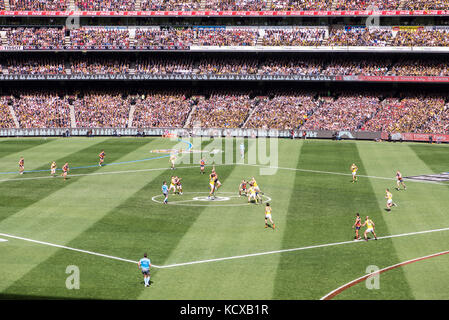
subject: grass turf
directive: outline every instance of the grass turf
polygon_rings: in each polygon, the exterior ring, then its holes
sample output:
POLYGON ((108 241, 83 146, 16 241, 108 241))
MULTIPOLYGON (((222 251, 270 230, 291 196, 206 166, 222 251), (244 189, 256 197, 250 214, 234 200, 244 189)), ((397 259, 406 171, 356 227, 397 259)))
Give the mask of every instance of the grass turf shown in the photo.
MULTIPOLYGON (((188 202, 184 204, 206 204, 211 206, 164 205, 152 201, 152 197, 160 194, 162 180, 168 181, 173 172, 182 177, 185 196, 169 196, 169 201, 190 200, 190 192, 208 192, 208 176, 199 174, 198 155, 183 156, 175 171, 169 170, 168 157, 139 162, 130 161, 162 156, 149 150, 186 147, 185 143, 159 138, 122 138, 6 139, 0 141, 0 172, 16 171, 19 156, 25 156, 26 170, 46 170, 55 158, 59 167, 67 160, 72 168, 97 165, 100 149, 106 149, 106 163, 126 162, 122 164, 71 170, 71 179, 49 178, 49 172, 0 175, 0 232, 138 261, 146 251, 154 264, 159 266, 352 240, 354 235, 352 227, 356 211, 364 218, 367 214, 375 221, 377 236, 383 236, 449 227, 447 186, 407 181, 407 191, 393 191, 394 199, 399 205, 390 212, 385 212, 385 188, 395 188, 394 174, 399 168, 405 176, 449 171, 445 160, 449 154, 449 147, 445 145, 312 140, 279 140, 279 169, 272 175, 260 175, 260 167, 247 165, 219 165, 228 157, 238 160, 240 140, 215 139, 211 140, 192 139, 193 149, 223 149, 231 140, 235 153, 215 153, 222 195, 237 194, 240 181, 255 176, 261 188, 271 199, 276 230, 263 228, 263 205, 246 205, 246 199, 233 198, 228 202, 188 202), (349 168, 353 162, 358 165, 360 178, 357 183, 352 184, 349 168), (233 203, 243 206, 219 206, 233 203)), ((0 236, 9 241, 0 243, 0 297, 126 299, 317 299, 334 289, 365 274, 367 266, 375 265, 382 268, 410 259, 446 250, 449 237, 449 230, 426 234, 333 246, 167 268, 152 268, 152 287, 144 289, 142 277, 135 264, 0 236), (80 290, 66 289, 66 267, 77 265, 80 271, 80 290)), ((448 299, 447 290, 433 290, 448 283, 449 276, 440 272, 438 277, 430 275, 447 264, 447 258, 440 257, 393 270, 380 275, 380 290, 368 290, 362 283, 343 292, 335 299, 448 299)), ((257 145, 257 139, 246 139, 246 151, 257 145)))

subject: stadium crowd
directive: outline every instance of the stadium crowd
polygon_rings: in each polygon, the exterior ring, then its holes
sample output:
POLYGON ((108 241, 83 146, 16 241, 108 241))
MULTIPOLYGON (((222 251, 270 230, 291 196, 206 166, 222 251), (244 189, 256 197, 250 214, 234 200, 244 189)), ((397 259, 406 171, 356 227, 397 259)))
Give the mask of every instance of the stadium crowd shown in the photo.
POLYGON ((25 27, 7 28, 3 27, 0 31, 5 31, 4 44, 10 46, 24 46, 26 50, 41 49, 133 49, 142 50, 152 47, 170 46, 183 48, 194 45, 203 46, 252 46, 259 44, 266 46, 365 46, 376 47, 399 46, 449 47, 449 29, 445 28, 436 29, 414 28, 407 29, 387 28, 367 28, 363 27, 345 28, 305 27, 283 28, 262 28, 238 27, 234 28, 216 27, 185 27, 179 28, 137 27, 133 38, 129 29, 116 27, 81 27, 77 29, 66 30, 65 28, 35 27, 25 27), (66 43, 65 34, 69 30, 69 37, 66 43))
POLYGON ((337 57, 333 56, 329 57, 299 56, 284 55, 270 56, 224 55, 206 57, 200 56, 155 56, 147 57, 141 56, 134 60, 129 56, 117 54, 104 56, 95 55, 64 58, 60 57, 17 57, 13 55, 8 55, 0 59, 0 73, 12 75, 53 75, 76 74, 94 75, 121 74, 157 74, 161 75, 178 74, 223 75, 247 75, 252 74, 277 76, 282 75, 315 75, 334 76, 353 75, 376 76, 449 76, 449 59, 443 56, 438 56, 430 59, 402 56, 385 58, 381 57, 337 57))
POLYGON ((175 90, 153 91, 131 94, 124 93, 119 90, 108 90, 104 89, 66 94, 58 94, 41 91, 21 91, 0 96, 0 128, 15 127, 8 105, 12 106, 21 128, 71 127, 70 107, 73 107, 77 127, 127 127, 131 118, 133 127, 141 128, 150 127, 184 127, 231 128, 241 127, 248 128, 326 130, 334 130, 400 132, 443 133, 449 134, 449 102, 447 94, 434 95, 430 94, 426 95, 410 92, 398 95, 388 92, 346 91, 329 94, 303 90, 296 91, 272 90, 262 93, 241 92, 224 89, 193 95, 184 90, 175 90))

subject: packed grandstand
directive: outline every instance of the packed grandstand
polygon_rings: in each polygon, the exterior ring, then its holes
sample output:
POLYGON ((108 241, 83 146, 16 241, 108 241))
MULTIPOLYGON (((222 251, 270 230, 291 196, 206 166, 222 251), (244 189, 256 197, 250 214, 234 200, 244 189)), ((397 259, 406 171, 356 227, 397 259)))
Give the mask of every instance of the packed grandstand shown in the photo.
POLYGON ((155 128, 190 129, 196 127, 225 129, 234 128, 248 129, 315 130, 363 132, 449 134, 449 98, 445 85, 449 80, 449 27, 442 17, 445 13, 417 20, 398 17, 393 20, 381 14, 378 23, 349 17, 344 20, 333 18, 318 19, 310 15, 307 21, 295 18, 275 19, 269 15, 265 18, 235 18, 215 19, 212 14, 206 22, 177 16, 168 20, 148 19, 127 20, 113 15, 113 11, 272 11, 419 10, 449 10, 449 1, 359 0, 298 1, 294 0, 180 0, 61 0, 45 1, 23 0, 0 0, 0 15, 6 15, 0 28, 0 80, 3 84, 0 94, 0 129, 67 128, 155 128), (102 11, 106 20, 80 17, 78 26, 69 25, 63 13, 60 19, 50 15, 39 20, 27 17, 26 11, 46 11, 102 11), (101 81, 113 81, 115 85, 104 85, 101 81))

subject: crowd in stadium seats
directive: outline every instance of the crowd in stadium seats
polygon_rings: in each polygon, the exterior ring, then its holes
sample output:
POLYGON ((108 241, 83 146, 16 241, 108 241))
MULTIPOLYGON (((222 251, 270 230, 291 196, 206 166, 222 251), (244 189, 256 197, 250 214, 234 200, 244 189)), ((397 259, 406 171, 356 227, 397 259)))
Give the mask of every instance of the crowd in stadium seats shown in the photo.
POLYGON ((135 48, 142 48, 154 46, 177 46, 179 47, 190 46, 194 44, 194 31, 191 29, 168 29, 164 30, 154 29, 143 29, 137 28, 135 35, 135 48))
POLYGON ((398 46, 410 46, 449 47, 449 29, 430 29, 418 28, 394 30, 394 28, 364 28, 330 29, 319 27, 300 27, 281 29, 266 28, 260 30, 252 28, 239 27, 234 29, 221 27, 194 27, 172 28, 136 27, 134 39, 132 39, 130 31, 126 28, 110 27, 84 27, 70 30, 70 35, 67 44, 64 37, 66 29, 62 28, 36 27, 19 27, 15 28, 2 28, 0 31, 6 31, 5 44, 12 46, 26 46, 25 49, 87 49, 91 48, 108 49, 134 49, 143 50, 153 46, 158 47, 164 46, 187 47, 194 45, 203 46, 255 46, 260 39, 263 46, 370 46, 375 47, 398 46))
POLYGON ((430 59, 418 59, 410 57, 401 57, 394 59, 350 57, 315 58, 311 56, 277 56, 257 57, 241 55, 236 56, 196 57, 191 56, 177 57, 140 57, 135 61, 126 56, 116 55, 106 57, 99 56, 77 57, 70 57, 66 62, 62 57, 44 58, 31 57, 23 58, 10 56, 6 58, 0 59, 0 74, 17 75, 55 75, 74 74, 95 75, 130 74, 148 74, 161 75, 178 74, 219 75, 270 75, 274 76, 285 75, 335 76, 350 75, 379 76, 449 76, 449 60, 443 56, 430 59))
POLYGON ((88 47, 94 47, 103 46, 107 48, 116 48, 121 47, 125 49, 129 48, 129 30, 127 29, 108 28, 104 27, 96 28, 91 28, 83 27, 78 29, 74 29, 70 31, 70 42, 72 47, 81 47, 79 48, 88 47))
POLYGON ((280 29, 266 30, 263 39, 263 45, 266 46, 318 46, 323 45, 325 41, 324 38, 326 34, 326 29, 308 28, 299 28, 297 29, 280 29))
POLYGON ((56 28, 48 28, 44 27, 40 28, 29 28, 20 27, 16 28, 2 28, 1 31, 6 31, 5 38, 7 45, 12 46, 21 46, 28 47, 31 49, 63 49, 64 47, 64 29, 56 28))
MULTIPOLYGON (((222 11, 252 11, 273 10, 280 11, 301 10, 305 11, 310 10, 366 10, 371 7, 381 10, 393 10, 397 9, 410 10, 445 10, 449 9, 449 0, 438 0, 432 1, 418 0, 401 2, 401 0, 338 0, 334 1, 330 0, 272 0, 271 5, 269 0, 211 0, 206 2, 205 10, 222 11)), ((84 11, 131 11, 138 10, 137 1, 133 0, 75 0, 76 7, 84 11)), ((198 10, 202 9, 200 0, 142 0, 140 3, 140 10, 147 11, 185 11, 198 10)), ((70 0, 8 0, 11 10, 19 10, 23 11, 30 10, 59 10, 64 11, 69 7, 70 0)), ((3 0, 0 3, 0 9, 4 8, 3 0)))
POLYGON ((21 128, 70 127, 70 107, 73 106, 77 127, 127 127, 131 112, 134 108, 132 126, 137 128, 156 127, 185 127, 230 128, 240 127, 251 128, 323 130, 380 131, 392 133, 397 132, 449 133, 449 102, 447 94, 440 95, 409 93, 396 96, 386 92, 358 92, 344 91, 330 95, 312 91, 271 91, 255 94, 247 92, 216 90, 206 94, 189 95, 184 91, 171 90, 148 92, 131 95, 118 91, 90 91, 62 95, 46 92, 18 92, 12 95, 3 94, 0 98, 0 128, 14 128, 13 119, 9 111, 8 104, 12 106, 21 128))
POLYGON ((354 93, 344 93, 335 99, 329 98, 324 99, 321 106, 312 114, 302 128, 304 129, 351 130, 359 130, 365 120, 371 116, 376 110, 379 101, 378 97, 371 95, 362 95, 354 93))
POLYGON ((242 126, 250 111, 253 106, 253 101, 248 94, 235 94, 216 92, 211 95, 208 99, 203 96, 200 97, 193 113, 190 125, 196 127, 221 128, 234 128, 242 126))
POLYGON ((265 8, 267 4, 268 0, 212 0, 207 1, 205 9, 209 10, 220 11, 259 11, 265 8))
POLYGON ((296 92, 289 95, 280 94, 276 95, 271 99, 267 97, 261 97, 260 100, 256 106, 254 112, 244 127, 248 128, 295 129, 307 121, 308 115, 320 104, 314 99, 312 94, 308 93, 301 94, 296 92))
POLYGON ((146 11, 188 11, 199 10, 200 6, 200 0, 141 0, 141 10, 146 11))
MULTIPOLYGON (((46 10, 53 11, 51 10, 58 11, 65 11, 68 7, 69 0, 44 0, 46 1, 40 0, 6 0, 9 1, 10 10, 23 11, 31 10, 35 11, 46 10)), ((4 3, 2 3, 3 6, 2 11, 4 8, 4 3)))
POLYGON ((1 96, 0 99, 0 128, 15 128, 15 124, 10 111, 9 109, 8 102, 11 99, 7 96, 1 96))
POLYGON ((120 1, 114 0, 74 0, 76 6, 79 10, 84 11, 131 11, 135 10, 135 6, 136 0, 118 0, 120 1))
POLYGON ((236 30, 214 29, 213 30, 200 28, 202 29, 198 29, 196 36, 197 41, 197 45, 202 46, 252 46, 256 45, 259 34, 257 30, 236 30))
POLYGON ((12 102, 16 116, 21 128, 41 128, 52 127, 59 128, 70 127, 70 109, 67 97, 60 98, 57 94, 45 92, 31 92, 29 93, 21 93, 19 97, 12 97, 12 102))
POLYGON ((92 92, 74 100, 75 118, 77 127, 123 127, 127 127, 130 107, 131 97, 124 98, 120 92, 113 92, 109 93, 101 92, 92 92))
POLYGON ((194 98, 187 98, 185 94, 177 92, 173 92, 153 93, 151 92, 143 94, 135 99, 135 110, 133 114, 133 127, 141 128, 152 127, 173 127, 182 128, 194 103, 194 98))

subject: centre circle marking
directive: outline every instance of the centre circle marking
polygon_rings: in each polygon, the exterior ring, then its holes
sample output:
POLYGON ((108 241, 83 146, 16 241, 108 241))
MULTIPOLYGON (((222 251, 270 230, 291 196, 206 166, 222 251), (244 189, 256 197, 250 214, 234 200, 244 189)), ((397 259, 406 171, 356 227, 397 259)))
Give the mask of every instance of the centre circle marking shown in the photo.
MULTIPOLYGON (((229 201, 232 198, 240 198, 240 196, 234 192, 220 192, 216 195, 214 200, 208 198, 209 192, 185 192, 182 194, 191 194, 196 195, 190 199, 174 201, 169 200, 175 198, 178 196, 170 194, 168 202, 169 205, 190 206, 201 206, 212 207, 217 206, 226 207, 245 206, 253 204, 251 203, 247 203, 247 196, 243 197, 242 201, 245 203, 221 204, 212 204, 212 203, 229 201), (193 202, 208 202, 211 204, 206 204, 192 203, 193 202), (205 194, 204 196, 200 196, 200 194, 205 194)), ((163 204, 163 195, 160 194, 152 197, 152 201, 157 202, 155 203, 163 204)), ((263 199, 262 203, 266 203, 272 200, 269 196, 265 195, 261 195, 262 199, 263 199)))

